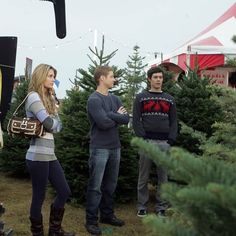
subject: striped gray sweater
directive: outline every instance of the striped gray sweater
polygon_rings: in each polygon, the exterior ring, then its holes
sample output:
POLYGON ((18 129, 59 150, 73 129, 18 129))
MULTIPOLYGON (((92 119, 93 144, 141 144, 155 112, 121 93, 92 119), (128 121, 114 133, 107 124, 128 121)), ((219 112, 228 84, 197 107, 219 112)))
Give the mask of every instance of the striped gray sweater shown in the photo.
POLYGON ((32 138, 30 142, 30 146, 27 152, 26 157, 27 160, 36 161, 52 161, 57 159, 55 155, 54 148, 55 147, 53 133, 56 133, 60 131, 62 127, 61 121, 60 120, 58 114, 53 116, 48 114, 42 102, 38 93, 34 92, 32 92, 28 97, 25 104, 25 108, 27 117, 33 117, 38 119, 43 125, 47 133, 43 136, 38 138, 32 138))

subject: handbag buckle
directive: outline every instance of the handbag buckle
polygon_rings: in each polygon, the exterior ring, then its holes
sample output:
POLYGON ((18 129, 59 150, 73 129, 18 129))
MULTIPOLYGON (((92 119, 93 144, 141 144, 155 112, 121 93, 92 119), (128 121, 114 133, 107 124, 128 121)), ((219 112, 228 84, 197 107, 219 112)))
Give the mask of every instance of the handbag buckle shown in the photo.
POLYGON ((25 119, 24 119, 20 126, 21 129, 26 129, 27 127, 27 122, 29 122, 25 119))

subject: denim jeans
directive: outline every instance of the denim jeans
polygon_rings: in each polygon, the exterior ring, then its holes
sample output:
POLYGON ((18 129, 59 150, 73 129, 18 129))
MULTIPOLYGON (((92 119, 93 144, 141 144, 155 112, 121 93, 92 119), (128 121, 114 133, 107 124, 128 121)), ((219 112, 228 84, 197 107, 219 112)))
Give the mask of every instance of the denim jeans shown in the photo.
POLYGON ((46 190, 47 185, 49 181, 55 189, 57 194, 55 198, 53 203, 55 208, 63 208, 68 198, 71 193, 70 189, 65 177, 64 172, 58 160, 50 161, 36 161, 26 160, 27 167, 31 176, 32 184, 32 200, 30 212, 30 215, 32 218, 39 219, 41 218, 41 212, 43 203, 45 198, 46 190))
POLYGON ((115 149, 90 149, 89 168, 89 173, 90 175, 88 183, 86 201, 86 224, 96 224, 98 220, 98 210, 100 210, 100 217, 105 218, 112 217, 114 213, 113 208, 113 194, 116 188, 118 177, 120 161, 120 147, 115 149))
MULTIPOLYGON (((148 182, 152 164, 153 164, 153 161, 147 157, 144 153, 140 153, 139 165, 139 169, 138 188, 137 186, 138 194, 138 200, 137 209, 140 210, 147 210, 147 206, 149 198, 148 182)), ((160 194, 160 189, 162 184, 167 182, 168 178, 167 171, 166 169, 160 166, 156 166, 157 174, 157 181, 156 202, 156 212, 158 212, 167 208, 168 204, 165 200, 161 199, 160 194)), ((147 140, 150 142, 155 144, 159 146, 160 150, 168 152, 170 148, 170 145, 164 140, 147 140)))

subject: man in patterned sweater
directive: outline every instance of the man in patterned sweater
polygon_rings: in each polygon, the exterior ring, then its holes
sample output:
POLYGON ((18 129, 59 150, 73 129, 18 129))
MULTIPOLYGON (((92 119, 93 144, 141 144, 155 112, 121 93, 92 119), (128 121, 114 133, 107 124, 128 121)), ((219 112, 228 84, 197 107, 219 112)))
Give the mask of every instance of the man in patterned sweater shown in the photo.
MULTIPOLYGON (((162 91, 162 86, 164 73, 160 67, 153 67, 147 72, 150 89, 149 91, 144 91, 136 96, 133 108, 133 127, 136 135, 145 139, 158 145, 161 150, 168 151, 170 147, 175 141, 177 134, 177 122, 176 107, 174 99, 172 96, 162 91)), ((137 208, 139 217, 144 217, 147 213, 147 205, 149 198, 148 183, 152 162, 153 161, 143 154, 140 154, 139 165, 138 194, 138 203, 137 208)), ((162 183, 167 182, 167 171, 160 166, 157 166, 157 174, 158 180, 156 198, 156 213, 159 215, 164 215, 168 204, 160 198, 160 188, 162 183)))

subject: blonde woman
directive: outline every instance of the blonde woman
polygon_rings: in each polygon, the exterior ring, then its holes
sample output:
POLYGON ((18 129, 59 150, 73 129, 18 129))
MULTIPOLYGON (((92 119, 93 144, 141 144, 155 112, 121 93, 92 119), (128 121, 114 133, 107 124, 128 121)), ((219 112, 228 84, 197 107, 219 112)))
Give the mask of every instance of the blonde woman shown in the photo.
POLYGON ((35 69, 32 75, 32 78, 30 82, 28 91, 30 94, 27 99, 25 106, 27 117, 33 117, 38 119, 43 125, 45 129, 45 135, 39 138, 31 138, 30 145, 26 155, 26 162, 32 181, 32 199, 30 211, 31 231, 33 236, 44 236, 42 215, 41 213, 42 207, 45 197, 47 183, 50 182, 55 189, 57 194, 51 206, 49 225, 49 236, 74 236, 74 233, 67 233, 62 229, 61 224, 64 212, 64 206, 71 192, 65 177, 61 166, 54 153, 54 142, 53 133, 58 133, 61 129, 61 123, 57 111, 55 98, 53 95, 53 86, 57 71, 52 66, 44 64, 40 64, 35 69))

